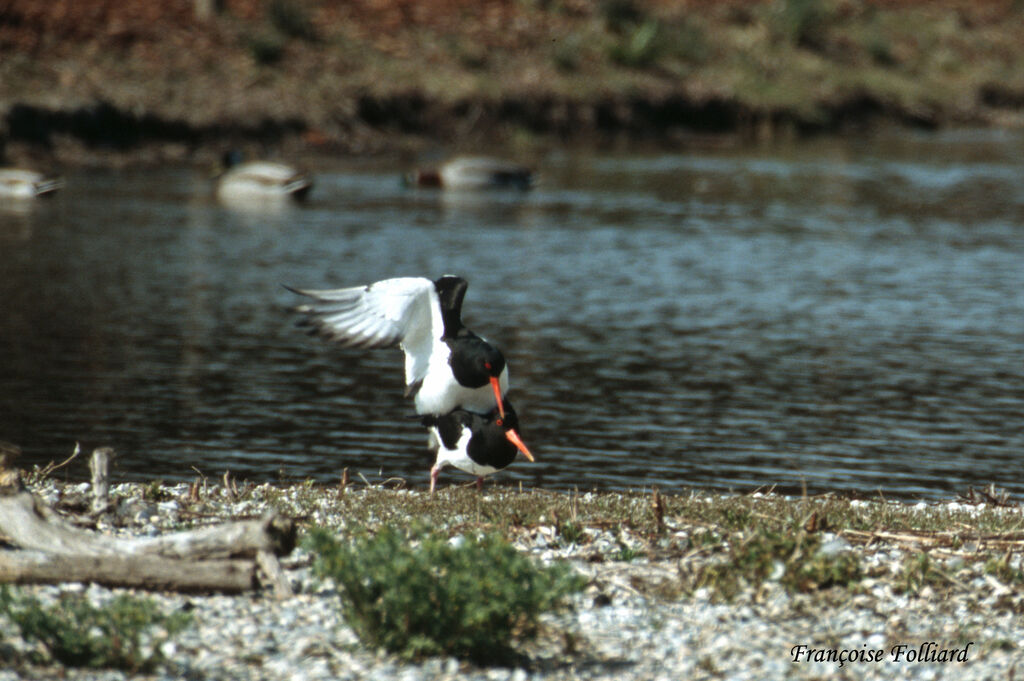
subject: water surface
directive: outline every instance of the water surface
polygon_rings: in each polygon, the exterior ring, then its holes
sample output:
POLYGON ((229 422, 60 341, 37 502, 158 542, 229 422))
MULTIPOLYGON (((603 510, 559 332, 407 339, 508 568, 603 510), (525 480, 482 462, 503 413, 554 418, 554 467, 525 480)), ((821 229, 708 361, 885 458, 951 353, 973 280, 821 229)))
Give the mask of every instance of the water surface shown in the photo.
MULTIPOLYGON (((392 276, 458 273, 470 280, 464 316, 468 325, 501 346, 510 362, 513 400, 537 463, 517 462, 498 483, 558 489, 727 489, 832 490, 899 497, 945 497, 988 482, 1024 494, 1024 182, 1024 137, 997 133, 957 133, 810 143, 782 149, 629 155, 552 152, 541 164, 542 184, 530 194, 452 195, 401 188, 398 167, 381 163, 315 160, 318 182, 308 204, 297 208, 224 207, 212 200, 203 171, 190 169, 71 171, 64 194, 32 208, 0 207, 0 438, 22 446, 26 466, 64 459, 75 447, 115 446, 120 478, 174 480, 231 473, 244 479, 337 479, 343 467, 372 481, 397 476, 423 487, 430 466, 423 433, 402 396, 402 358, 398 350, 354 351, 334 348, 294 328, 293 296, 279 284, 307 287, 354 285, 392 276)), ((85 461, 73 465, 70 477, 87 476, 85 461)), ((470 479, 448 469, 442 483, 470 479)))

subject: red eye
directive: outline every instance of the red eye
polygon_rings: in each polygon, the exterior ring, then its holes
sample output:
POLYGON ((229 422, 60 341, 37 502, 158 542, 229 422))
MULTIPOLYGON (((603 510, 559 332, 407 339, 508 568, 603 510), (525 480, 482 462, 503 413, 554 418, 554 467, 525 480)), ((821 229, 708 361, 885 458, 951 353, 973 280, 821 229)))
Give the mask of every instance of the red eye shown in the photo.
POLYGON ((490 362, 485 362, 484 365, 487 370, 490 370, 492 367, 490 362))
POLYGON ((496 425, 501 426, 503 425, 503 420, 500 418, 499 418, 495 420, 496 425))

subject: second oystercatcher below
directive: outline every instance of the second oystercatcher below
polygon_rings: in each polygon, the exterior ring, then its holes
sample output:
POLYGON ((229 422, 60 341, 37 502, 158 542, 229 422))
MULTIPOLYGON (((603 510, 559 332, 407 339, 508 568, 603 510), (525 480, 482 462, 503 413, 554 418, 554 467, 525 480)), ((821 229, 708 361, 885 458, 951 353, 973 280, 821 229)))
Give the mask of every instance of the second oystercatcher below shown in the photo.
POLYGON ((372 348, 400 346, 405 354, 406 397, 413 396, 416 413, 423 415, 444 415, 458 409, 485 415, 497 406, 501 417, 503 396, 508 389, 508 371, 504 357, 498 349, 465 327, 461 319, 461 310, 468 283, 458 276, 445 275, 435 281, 417 277, 391 278, 363 286, 326 290, 288 289, 313 300, 295 309, 306 316, 300 324, 311 327, 311 333, 347 347, 372 348))
POLYGON ((482 489, 483 477, 504 469, 513 462, 519 451, 531 462, 535 459, 518 434, 518 417, 511 404, 505 399, 501 413, 495 408, 485 416, 459 409, 441 416, 431 415, 423 417, 421 423, 428 428, 428 448, 437 454, 430 472, 430 492, 434 492, 439 473, 445 466, 452 466, 476 476, 478 489, 482 489))

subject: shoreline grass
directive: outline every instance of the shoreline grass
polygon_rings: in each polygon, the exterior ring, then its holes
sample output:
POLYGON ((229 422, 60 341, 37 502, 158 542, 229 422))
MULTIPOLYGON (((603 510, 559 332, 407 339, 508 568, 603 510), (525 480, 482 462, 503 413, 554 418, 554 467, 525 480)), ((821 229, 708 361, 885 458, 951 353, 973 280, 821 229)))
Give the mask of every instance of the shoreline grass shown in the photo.
MULTIPOLYGON (((1024 583, 1024 506, 994 489, 948 501, 916 502, 852 499, 832 494, 792 497, 760 492, 740 494, 633 492, 558 492, 492 487, 482 494, 468 488, 449 487, 436 494, 372 484, 324 485, 309 481, 284 485, 243 483, 227 479, 225 484, 123 483, 111 491, 116 505, 127 511, 153 506, 173 509, 170 525, 178 529, 213 520, 257 515, 269 508, 297 519, 304 531, 323 530, 344 536, 387 527, 402 528, 429 527, 452 538, 465 533, 494 533, 522 548, 543 546, 555 557, 598 564, 671 566, 673 586, 656 590, 680 598, 706 587, 725 601, 767 582, 777 582, 794 592, 825 591, 835 586, 856 592, 864 583, 884 577, 897 593, 916 592, 927 586, 959 587, 956 571, 968 569, 1010 586, 1024 583), (906 561, 884 574, 869 559, 880 552, 906 561)), ((59 509, 85 508, 87 484, 64 485, 42 480, 33 485, 48 488, 59 509)))

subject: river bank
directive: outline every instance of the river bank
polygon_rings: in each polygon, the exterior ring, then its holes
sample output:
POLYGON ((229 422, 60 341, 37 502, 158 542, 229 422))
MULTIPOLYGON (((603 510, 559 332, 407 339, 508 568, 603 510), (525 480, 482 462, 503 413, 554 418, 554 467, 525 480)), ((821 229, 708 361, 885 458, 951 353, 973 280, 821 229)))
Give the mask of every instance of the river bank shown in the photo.
MULTIPOLYGON (((546 616, 542 635, 513 666, 479 667, 450 658, 408 663, 363 646, 341 616, 336 588, 311 576, 311 555, 299 548, 281 562, 297 594, 281 601, 263 592, 238 596, 149 593, 165 612, 190 612, 194 624, 167 643, 165 669, 144 678, 242 679, 470 679, 477 680, 570 679, 766 678, 933 679, 953 674, 966 679, 1012 679, 1024 644, 1021 619, 1021 507, 992 490, 940 503, 892 503, 883 499, 797 498, 771 494, 666 496, 650 493, 554 493, 489 486, 483 495, 468 487, 444 489, 435 495, 383 486, 255 485, 198 479, 193 485, 120 484, 110 490, 116 511, 97 520, 96 532, 141 536, 259 515, 271 509, 298 519, 304 528, 325 527, 343 535, 359 529, 424 522, 452 536, 483 530, 502 532, 520 551, 541 562, 568 561, 588 582, 567 611, 546 616)), ((6 633, 0 645, 10 662, 0 679, 106 679, 143 678, 114 670, 85 670, 28 664, 20 655, 25 643, 6 633)), ((89 486, 37 480, 29 488, 46 502, 69 513, 88 505, 89 486)), ((70 591, 102 604, 124 590, 68 585, 20 587, 47 602, 70 591)))
POLYGON ((0 26, 0 132, 9 158, 62 163, 206 161, 232 145, 269 155, 414 153, 437 146, 457 151, 499 147, 518 156, 555 144, 603 145, 649 143, 665 146, 758 141, 889 124, 929 129, 949 126, 1024 127, 1024 11, 1013 1, 853 2, 846 0, 780 0, 772 2, 642 2, 638 0, 535 2, 448 0, 427 5, 409 1, 336 3, 295 0, 232 0, 139 7, 103 0, 43 5, 17 0, 7 5, 0 26))

